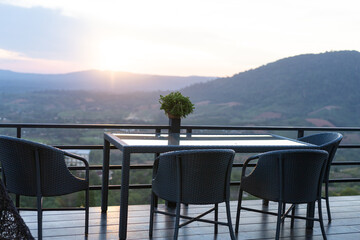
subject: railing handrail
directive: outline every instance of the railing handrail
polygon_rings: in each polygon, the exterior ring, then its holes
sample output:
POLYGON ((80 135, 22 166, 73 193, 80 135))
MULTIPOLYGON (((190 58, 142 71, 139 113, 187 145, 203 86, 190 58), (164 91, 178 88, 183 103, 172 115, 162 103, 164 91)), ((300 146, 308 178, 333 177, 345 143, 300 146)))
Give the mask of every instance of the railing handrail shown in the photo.
MULTIPOLYGON (((143 124, 110 124, 106 123, 102 124, 77 124, 55 123, 0 123, 0 128, 14 128, 18 127, 25 128, 97 128, 101 129, 104 128, 133 129, 169 129, 169 125, 143 124)), ((261 129, 270 130, 291 130, 295 131, 299 130, 310 131, 360 131, 360 127, 318 127, 296 126, 246 126, 224 125, 181 125, 181 129, 190 129, 223 130, 223 129, 230 130, 257 130, 261 129)))

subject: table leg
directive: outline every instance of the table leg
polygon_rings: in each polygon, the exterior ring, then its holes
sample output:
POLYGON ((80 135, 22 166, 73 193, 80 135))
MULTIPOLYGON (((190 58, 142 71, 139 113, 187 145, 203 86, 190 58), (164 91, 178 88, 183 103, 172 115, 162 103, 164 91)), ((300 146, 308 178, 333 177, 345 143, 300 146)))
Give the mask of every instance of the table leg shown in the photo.
MULTIPOLYGON (((155 194, 154 196, 154 207, 157 208, 158 206, 158 198, 155 194)), ((160 156, 160 153, 155 153, 154 156, 154 162, 156 158, 160 156)))
POLYGON ((102 192, 101 209, 103 213, 106 213, 107 212, 108 204, 108 196, 109 176, 109 168, 110 148, 110 143, 106 140, 104 140, 103 158, 102 175, 102 192))
POLYGON ((121 176, 121 187, 120 206, 120 210, 119 231, 119 238, 125 240, 127 235, 128 206, 129 186, 130 164, 130 154, 125 148, 123 151, 122 167, 121 176))
POLYGON ((169 208, 175 209, 176 207, 176 202, 166 201, 165 200, 165 205, 169 208))
MULTIPOLYGON (((314 218, 315 206, 315 202, 311 202, 313 203, 308 203, 307 206, 307 217, 312 218, 314 218)), ((309 220, 306 220, 306 228, 308 229, 312 229, 314 224, 314 222, 315 221, 307 219, 309 220)))

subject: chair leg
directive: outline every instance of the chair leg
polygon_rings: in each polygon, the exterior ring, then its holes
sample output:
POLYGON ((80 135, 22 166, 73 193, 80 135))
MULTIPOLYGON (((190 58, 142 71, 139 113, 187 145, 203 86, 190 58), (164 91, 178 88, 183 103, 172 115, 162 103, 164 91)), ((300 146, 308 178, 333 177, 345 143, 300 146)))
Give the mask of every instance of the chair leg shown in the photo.
POLYGON ((85 198, 85 236, 89 235, 88 234, 89 224, 89 189, 90 188, 86 189, 85 198))
POLYGON ((291 217, 292 215, 291 220, 291 228, 295 227, 294 226, 294 219, 295 221, 294 215, 295 217, 296 204, 294 204, 293 207, 291 217))
POLYGON ((227 218, 229 229, 230 235, 232 240, 235 240, 236 239, 235 236, 233 229, 232 224, 231 218, 230 205, 228 201, 226 201, 225 204, 226 204, 226 208, 227 218))
POLYGON ((179 229, 180 215, 181 204, 182 203, 178 202, 176 204, 176 215, 175 226, 174 235, 173 239, 176 240, 177 240, 178 236, 179 229))
POLYGON ((20 195, 18 194, 16 194, 16 207, 19 213, 20 201, 20 195))
POLYGON ((330 208, 329 201, 328 186, 328 182, 325 182, 325 196, 327 211, 328 218, 328 222, 331 222, 332 218, 331 217, 330 208))
POLYGON ((218 204, 215 204, 214 215, 214 222, 215 220, 214 229, 214 234, 218 234, 218 222, 217 224, 218 220, 218 204))
POLYGON ((326 240, 327 239, 324 227, 322 215, 321 203, 321 199, 322 198, 318 199, 318 211, 320 226, 323 237, 324 240, 326 240))
POLYGON ((154 208, 157 208, 158 206, 158 198, 155 194, 154 196, 154 208))
POLYGON ((278 205, 278 212, 277 219, 276 234, 275 239, 277 240, 279 239, 280 231, 281 218, 282 212, 282 204, 283 206, 282 202, 279 202, 278 205))
POLYGON ((150 218, 149 233, 149 237, 152 237, 153 229, 153 223, 154 213, 155 201, 157 198, 153 192, 151 194, 151 198, 150 213, 150 218))
MULTIPOLYGON (((283 203, 282 206, 282 214, 285 214, 286 210, 286 203, 283 203)), ((283 224, 285 220, 285 216, 282 220, 282 222, 283 224)))
POLYGON ((239 229, 240 216, 241 206, 242 200, 243 190, 240 188, 238 200, 237 214, 236 217, 235 232, 238 233, 239 229))
POLYGON ((37 199, 37 212, 38 228, 38 239, 41 240, 42 240, 42 197, 38 196, 37 199))

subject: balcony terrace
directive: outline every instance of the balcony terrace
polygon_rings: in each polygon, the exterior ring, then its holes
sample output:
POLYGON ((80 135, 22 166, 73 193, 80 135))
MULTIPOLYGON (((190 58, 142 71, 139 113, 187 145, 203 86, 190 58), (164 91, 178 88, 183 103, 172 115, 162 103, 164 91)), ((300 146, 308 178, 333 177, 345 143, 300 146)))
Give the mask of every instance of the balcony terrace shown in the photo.
MULTIPOLYGON (((101 143, 104 131, 111 132, 165 132, 169 130, 169 126, 148 125, 75 124, 70 125, 64 124, 0 124, 1 133, 29 139, 40 139, 33 136, 41 135, 45 139, 52 139, 47 143, 63 149, 86 149, 101 152, 104 146, 100 144, 84 144, 80 141, 71 141, 78 143, 73 145, 61 145, 54 139, 55 129, 61 131, 83 131, 94 132, 94 138, 101 143)), ((218 133, 224 133, 269 132, 295 138, 316 132, 329 131, 341 132, 345 137, 339 148, 339 156, 348 151, 352 153, 345 156, 357 157, 359 151, 360 143, 351 141, 360 132, 360 128, 323 128, 301 127, 252 127, 230 126, 181 126, 182 131, 189 133, 201 132, 218 133)), ((330 224, 327 220, 325 204, 323 204, 323 210, 325 230, 329 239, 360 239, 360 196, 331 196, 330 202, 333 220, 330 224)), ((101 185, 90 179, 92 194, 91 202, 89 235, 87 239, 118 239, 119 233, 119 202, 109 202, 110 206, 107 213, 101 213, 100 203, 101 185)), ((46 211, 43 217, 43 233, 44 239, 85 239, 84 232, 84 213, 80 211, 46 211)), ((272 216, 265 216, 258 213, 243 211, 238 239, 273 239, 275 235, 276 218, 272 216)), ((139 206, 130 200, 127 239, 148 239, 149 213, 149 206, 146 202, 139 206)), ((359 169, 360 161, 352 158, 346 159, 337 156, 333 164, 335 170, 330 175, 332 185, 349 184, 359 187, 360 178, 359 174, 354 177, 348 175, 344 169, 351 170, 359 169)), ((217 235, 213 235, 213 226, 208 224, 195 222, 181 229, 179 233, 179 239, 229 239, 228 227, 220 227, 217 235)), ((322 239, 319 223, 314 223, 314 230, 306 229, 305 221, 296 219, 294 228, 290 229, 290 221, 285 221, 281 234, 282 239, 322 239)), ((158 214, 155 219, 153 239, 171 239, 173 232, 173 222, 171 218, 158 214)), ((20 211, 35 238, 37 235, 37 223, 35 211, 20 211)), ((130 187, 131 191, 149 191, 151 184, 131 181, 130 187)), ((152 166, 151 159, 147 163, 131 165, 132 171, 150 171, 152 166)), ((122 186, 115 182, 117 175, 113 175, 113 179, 110 181, 109 190, 116 196, 120 195, 119 190, 122 186)), ((239 175, 235 175, 232 182, 233 194, 232 200, 236 199, 239 182, 239 175)), ((265 208, 259 200, 246 200, 245 205, 261 208, 265 208)), ((190 206, 183 210, 192 213, 201 212, 204 206, 190 206)), ((98 173, 102 170, 102 165, 90 163, 90 171, 98 173)), ((234 165, 234 172, 239 171, 242 166, 241 157, 234 165)), ((232 201, 231 205, 233 222, 236 215, 236 202, 232 201)), ((110 164, 110 170, 115 172, 121 170, 121 165, 110 164)), ((219 218, 225 218, 225 208, 221 205, 219 209, 219 218)), ((297 211, 301 214, 305 214, 306 206, 302 205, 297 211)), ((276 210, 276 204, 270 203, 269 210, 276 210)), ((81 170, 82 166, 71 166, 71 170, 81 170)), ((355 192, 348 191, 351 195, 355 192)), ((111 152, 119 152, 117 149, 111 152)), ((165 207, 160 203, 159 207, 165 207)), ((98 163, 103 161, 99 159, 98 163)))

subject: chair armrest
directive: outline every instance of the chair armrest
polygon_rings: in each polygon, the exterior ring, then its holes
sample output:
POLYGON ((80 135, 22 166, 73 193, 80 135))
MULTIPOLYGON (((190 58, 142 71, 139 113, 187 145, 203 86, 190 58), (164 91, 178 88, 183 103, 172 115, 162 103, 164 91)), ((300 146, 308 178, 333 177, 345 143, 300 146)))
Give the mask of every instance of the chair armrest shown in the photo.
POLYGON ((63 150, 64 155, 78 160, 81 161, 85 164, 86 178, 87 182, 89 179, 89 164, 87 160, 86 159, 75 154, 64 151, 63 150))
POLYGON ((154 179, 156 177, 158 169, 159 162, 160 156, 159 156, 155 158, 153 166, 153 170, 152 179, 154 179))
POLYGON ((258 159, 260 159, 258 158, 262 155, 260 154, 256 155, 255 155, 248 158, 244 163, 242 169, 241 179, 243 179, 245 177, 245 173, 248 165, 251 161, 258 159))

